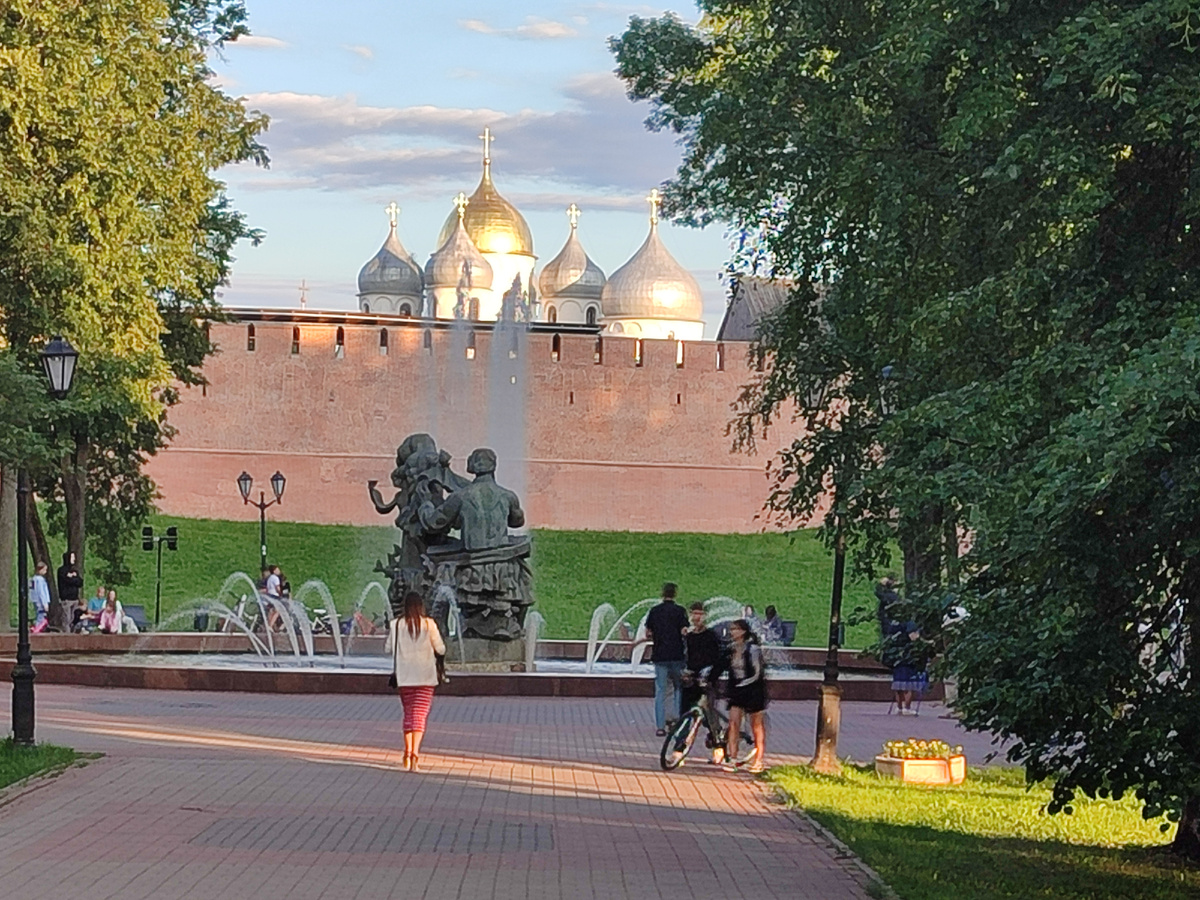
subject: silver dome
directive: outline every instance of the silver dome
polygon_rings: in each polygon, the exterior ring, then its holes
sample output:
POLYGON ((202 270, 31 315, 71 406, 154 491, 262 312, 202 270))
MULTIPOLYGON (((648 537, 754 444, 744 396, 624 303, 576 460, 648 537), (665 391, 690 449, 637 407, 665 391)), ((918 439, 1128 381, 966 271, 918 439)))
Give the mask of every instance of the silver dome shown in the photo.
POLYGON ((612 274, 603 289, 601 299, 602 315, 606 318, 663 319, 683 321, 701 321, 703 313, 702 292, 696 279, 676 261, 659 238, 656 220, 652 218, 650 232, 642 246, 630 260, 612 274))
POLYGON ((399 241, 394 222, 390 228, 388 236, 380 250, 361 270, 358 277, 358 294, 382 294, 420 301, 423 296, 424 286, 421 268, 399 241))
POLYGON ((491 289, 493 280, 493 273, 490 265, 471 239, 465 228, 460 214, 458 224, 442 246, 431 255, 425 269, 425 283, 429 288, 452 287, 459 285, 464 263, 470 263, 470 288, 491 289))
POLYGON ((587 255, 578 238, 576 224, 572 222, 569 236, 562 250, 542 270, 538 278, 538 283, 542 296, 547 299, 566 298, 586 300, 599 300, 606 281, 604 273, 587 255))

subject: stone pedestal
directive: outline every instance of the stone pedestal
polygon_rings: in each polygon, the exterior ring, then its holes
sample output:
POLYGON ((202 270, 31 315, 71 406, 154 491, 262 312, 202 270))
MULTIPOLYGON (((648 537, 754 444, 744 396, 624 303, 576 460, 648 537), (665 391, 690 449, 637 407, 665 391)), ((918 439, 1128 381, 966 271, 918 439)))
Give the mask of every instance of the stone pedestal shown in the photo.
POLYGON ((446 660, 448 665, 502 665, 501 671, 508 671, 513 663, 525 664, 525 639, 510 641, 497 641, 478 638, 464 638, 461 642, 456 638, 446 638, 447 655, 446 660))

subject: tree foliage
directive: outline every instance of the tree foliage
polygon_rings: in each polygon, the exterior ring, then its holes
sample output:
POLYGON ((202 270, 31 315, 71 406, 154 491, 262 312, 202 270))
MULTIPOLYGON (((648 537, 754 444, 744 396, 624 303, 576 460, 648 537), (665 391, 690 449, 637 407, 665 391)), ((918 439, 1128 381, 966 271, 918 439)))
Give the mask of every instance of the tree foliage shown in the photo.
MULTIPOLYGON (((227 275, 237 240, 258 237, 230 205, 215 172, 229 163, 267 160, 258 139, 267 122, 214 84, 207 56, 246 31, 244 5, 236 0, 68 0, 52 4, 15 0, 0 10, 0 322, 6 365, 27 372, 36 369, 35 355, 51 334, 63 333, 81 350, 81 361, 71 399, 53 407, 40 389, 41 419, 53 422, 51 446, 41 455, 18 453, 4 458, 30 466, 42 496, 66 498, 66 508, 56 519, 81 559, 87 513, 98 524, 94 544, 106 562, 105 578, 120 583, 123 569, 119 549, 133 526, 148 512, 154 489, 140 467, 170 436, 164 410, 176 399, 172 383, 199 384, 202 360, 211 350, 204 322, 220 315, 214 292, 227 275)), ((6 402, 0 412, 0 431, 22 428, 6 402)))
POLYGON ((732 269, 791 279, 797 285, 786 307, 764 324, 758 349, 764 368, 748 385, 739 414, 744 438, 798 401, 806 432, 780 459, 774 507, 797 515, 811 511, 839 472, 839 500, 865 569, 882 564, 889 536, 908 534, 952 552, 971 535, 958 567, 941 566, 939 587, 912 594, 935 629, 951 577, 971 612, 946 660, 959 679, 963 722, 1011 738, 1008 754, 1035 779, 1056 776, 1055 807, 1066 807, 1078 787, 1093 795, 1136 790, 1154 812, 1187 813, 1176 844, 1200 856, 1200 651, 1199 528, 1194 512, 1200 496, 1200 297, 1196 158, 1200 143, 1200 4, 1192 0, 1000 0, 996 2, 712 0, 695 28, 672 17, 633 20, 613 48, 632 97, 652 101, 651 127, 676 130, 687 155, 668 191, 669 210, 686 222, 728 221, 740 237, 732 269), (881 389, 898 410, 884 421, 877 413, 881 389))

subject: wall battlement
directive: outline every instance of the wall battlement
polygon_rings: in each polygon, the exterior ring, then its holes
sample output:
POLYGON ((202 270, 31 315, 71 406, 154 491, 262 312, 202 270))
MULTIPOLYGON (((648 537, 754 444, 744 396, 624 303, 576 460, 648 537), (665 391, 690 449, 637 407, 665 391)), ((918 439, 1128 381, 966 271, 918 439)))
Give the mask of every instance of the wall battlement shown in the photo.
POLYGON ((752 373, 747 366, 748 344, 602 337, 589 329, 541 325, 528 332, 371 316, 290 316, 278 314, 212 326, 212 338, 219 350, 205 366, 206 388, 184 389, 182 402, 169 413, 178 437, 149 467, 162 492, 161 507, 168 513, 225 518, 250 517, 255 510, 243 507, 234 480, 243 468, 262 479, 278 468, 288 476, 288 494, 276 515, 301 521, 385 524, 368 502, 365 483, 372 478, 387 486, 395 448, 408 433, 427 431, 461 462, 474 447, 492 445, 500 455, 499 480, 523 494, 532 527, 611 530, 751 531, 763 527, 759 515, 770 488, 764 469, 785 434, 769 435, 756 456, 733 452, 727 428, 734 414, 731 405, 752 373))

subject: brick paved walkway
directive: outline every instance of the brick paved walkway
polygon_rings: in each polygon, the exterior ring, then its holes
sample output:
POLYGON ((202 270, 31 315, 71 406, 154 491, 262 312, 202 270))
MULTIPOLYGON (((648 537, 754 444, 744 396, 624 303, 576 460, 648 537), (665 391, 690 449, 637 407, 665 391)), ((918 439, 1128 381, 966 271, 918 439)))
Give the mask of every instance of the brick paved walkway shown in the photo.
MULTIPOLYGON (((421 774, 400 771, 398 703, 387 697, 184 693, 44 686, 38 689, 39 739, 105 752, 105 758, 0 798, 0 879, 5 895, 72 900, 206 898, 361 900, 380 898, 723 898, 867 898, 864 872, 800 820, 772 804, 759 784, 697 763, 670 775, 659 772, 648 701, 441 698, 436 701, 421 774)), ((987 743, 967 741, 932 709, 918 720, 886 718, 882 705, 850 704, 845 715, 843 748, 857 758, 868 758, 884 738, 912 733, 960 740, 978 760, 987 743)), ((810 747, 814 705, 780 702, 772 707, 773 761, 810 747)), ((0 711, 7 722, 9 694, 5 689, 0 711)))

